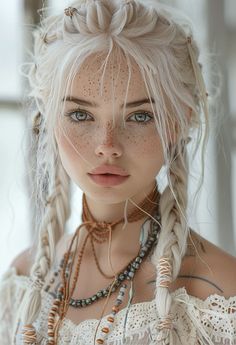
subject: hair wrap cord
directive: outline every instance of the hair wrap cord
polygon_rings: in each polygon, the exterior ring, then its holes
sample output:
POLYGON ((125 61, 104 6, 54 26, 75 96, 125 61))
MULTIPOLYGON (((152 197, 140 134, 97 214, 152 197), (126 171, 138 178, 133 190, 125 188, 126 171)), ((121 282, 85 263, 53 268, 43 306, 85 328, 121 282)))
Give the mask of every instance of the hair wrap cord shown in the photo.
MULTIPOLYGON (((64 257, 65 258, 61 276, 62 280, 62 289, 65 293, 64 299, 61 306, 58 308, 59 312, 59 317, 55 325, 53 337, 51 337, 51 344, 56 344, 57 342, 60 325, 64 318, 69 307, 69 302, 74 292, 77 280, 78 280, 80 268, 83 256, 89 238, 97 268, 103 276, 115 279, 116 275, 112 267, 110 257, 110 244, 109 247, 109 262, 114 275, 110 276, 106 275, 102 270, 97 259, 95 251, 94 242, 99 243, 107 242, 107 236, 111 241, 111 235, 112 231, 116 225, 121 223, 124 219, 123 217, 120 219, 111 223, 105 222, 97 222, 93 217, 89 210, 85 195, 83 194, 82 202, 83 206, 82 219, 83 223, 78 227, 72 239, 68 250, 64 257), (72 270, 75 257, 74 253, 72 263, 70 269, 68 281, 65 273, 69 258, 72 253, 72 247, 76 238, 78 243, 78 234, 83 226, 88 232, 84 240, 79 253, 74 275, 72 279, 72 270), (71 278, 73 283, 72 287, 70 289, 70 282, 71 278)), ((148 196, 140 203, 139 207, 151 214, 156 209, 160 196, 157 185, 157 182, 154 188, 148 196)), ((143 218, 145 213, 138 208, 132 211, 128 217, 128 222, 134 222, 143 218)), ((111 294, 110 292, 105 303, 106 305, 111 294)), ((102 312, 103 315, 105 309, 105 305, 102 312)), ((77 244, 75 252, 77 251, 77 244)))
POLYGON ((172 281, 172 275, 171 273, 172 267, 169 261, 170 261, 170 259, 166 257, 161 257, 159 260, 158 270, 157 279, 157 285, 158 287, 169 288, 169 286, 172 281))
POLYGON ((44 281, 38 277, 35 278, 37 279, 32 279, 32 277, 30 277, 30 285, 31 289, 34 289, 38 291, 42 291, 41 290, 44 284, 44 281))

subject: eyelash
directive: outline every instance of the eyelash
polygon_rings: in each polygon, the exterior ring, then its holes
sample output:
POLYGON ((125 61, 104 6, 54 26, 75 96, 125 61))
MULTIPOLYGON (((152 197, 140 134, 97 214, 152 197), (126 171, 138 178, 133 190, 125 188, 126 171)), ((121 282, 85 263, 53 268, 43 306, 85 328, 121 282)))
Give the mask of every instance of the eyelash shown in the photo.
MULTIPOLYGON (((77 122, 84 122, 87 120, 82 120, 74 119, 73 116, 74 115, 77 113, 82 113, 91 116, 88 112, 83 110, 78 109, 70 112, 68 112, 64 115, 67 116, 68 116, 68 120, 74 123, 77 122)), ((139 114, 149 116, 149 121, 135 121, 133 122, 141 123, 143 125, 147 125, 153 120, 153 116, 151 116, 149 112, 145 111, 138 111, 134 113, 129 117, 131 117, 139 114)))

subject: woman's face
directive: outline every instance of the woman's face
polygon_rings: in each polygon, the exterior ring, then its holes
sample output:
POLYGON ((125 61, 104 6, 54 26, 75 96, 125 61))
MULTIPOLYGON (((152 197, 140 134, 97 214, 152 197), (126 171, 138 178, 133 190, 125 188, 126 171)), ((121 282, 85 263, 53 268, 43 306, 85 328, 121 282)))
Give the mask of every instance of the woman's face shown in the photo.
POLYGON ((97 57, 88 57, 86 66, 81 68, 75 79, 70 93, 66 98, 65 112, 58 118, 55 133, 61 159, 64 167, 71 179, 81 188, 84 193, 94 199, 111 203, 121 202, 141 192, 150 191, 150 186, 154 186, 155 178, 163 164, 163 155, 162 148, 154 120, 150 103, 130 104, 133 102, 148 99, 146 88, 139 72, 133 68, 128 92, 127 105, 124 116, 125 122, 125 128, 123 121, 122 108, 125 98, 126 87, 128 82, 128 69, 125 62, 121 63, 118 78, 116 74, 119 68, 117 65, 109 66, 104 77, 101 97, 100 92, 101 74, 99 70, 102 61, 97 57), (102 185, 95 182, 89 174, 94 169, 104 164, 115 165, 123 169, 129 176, 121 183, 114 185, 102 185), (113 80, 115 89, 113 96, 111 84, 113 80), (114 98, 114 124, 113 121, 113 107, 112 98, 114 98))

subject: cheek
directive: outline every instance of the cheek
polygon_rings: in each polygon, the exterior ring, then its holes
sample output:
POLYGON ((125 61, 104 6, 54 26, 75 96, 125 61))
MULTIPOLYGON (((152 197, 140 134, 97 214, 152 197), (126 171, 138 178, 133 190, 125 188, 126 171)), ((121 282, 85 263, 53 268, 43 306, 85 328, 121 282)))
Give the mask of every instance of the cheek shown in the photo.
POLYGON ((137 134, 137 133, 134 135, 130 134, 127 138, 128 143, 126 143, 130 149, 131 150, 136 154, 136 157, 142 156, 142 158, 145 157, 148 159, 156 158, 161 155, 162 157, 162 147, 161 142, 157 133, 156 129, 151 129, 153 130, 142 131, 144 132, 137 134))
POLYGON ((57 134, 57 142, 60 153, 65 158, 66 154, 69 158, 73 159, 76 158, 81 155, 85 155, 89 153, 91 146, 92 148, 93 136, 87 131, 78 131, 74 126, 66 125, 68 126, 63 126, 63 130, 60 130, 60 134, 57 134))

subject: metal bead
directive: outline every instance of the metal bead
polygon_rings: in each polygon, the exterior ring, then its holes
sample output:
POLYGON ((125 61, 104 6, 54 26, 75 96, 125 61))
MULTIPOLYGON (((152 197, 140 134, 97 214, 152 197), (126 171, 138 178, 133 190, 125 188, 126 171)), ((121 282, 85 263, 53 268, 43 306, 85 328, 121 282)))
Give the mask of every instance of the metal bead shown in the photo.
POLYGON ((117 299, 116 302, 116 306, 118 306, 122 304, 122 300, 121 299, 117 299))

